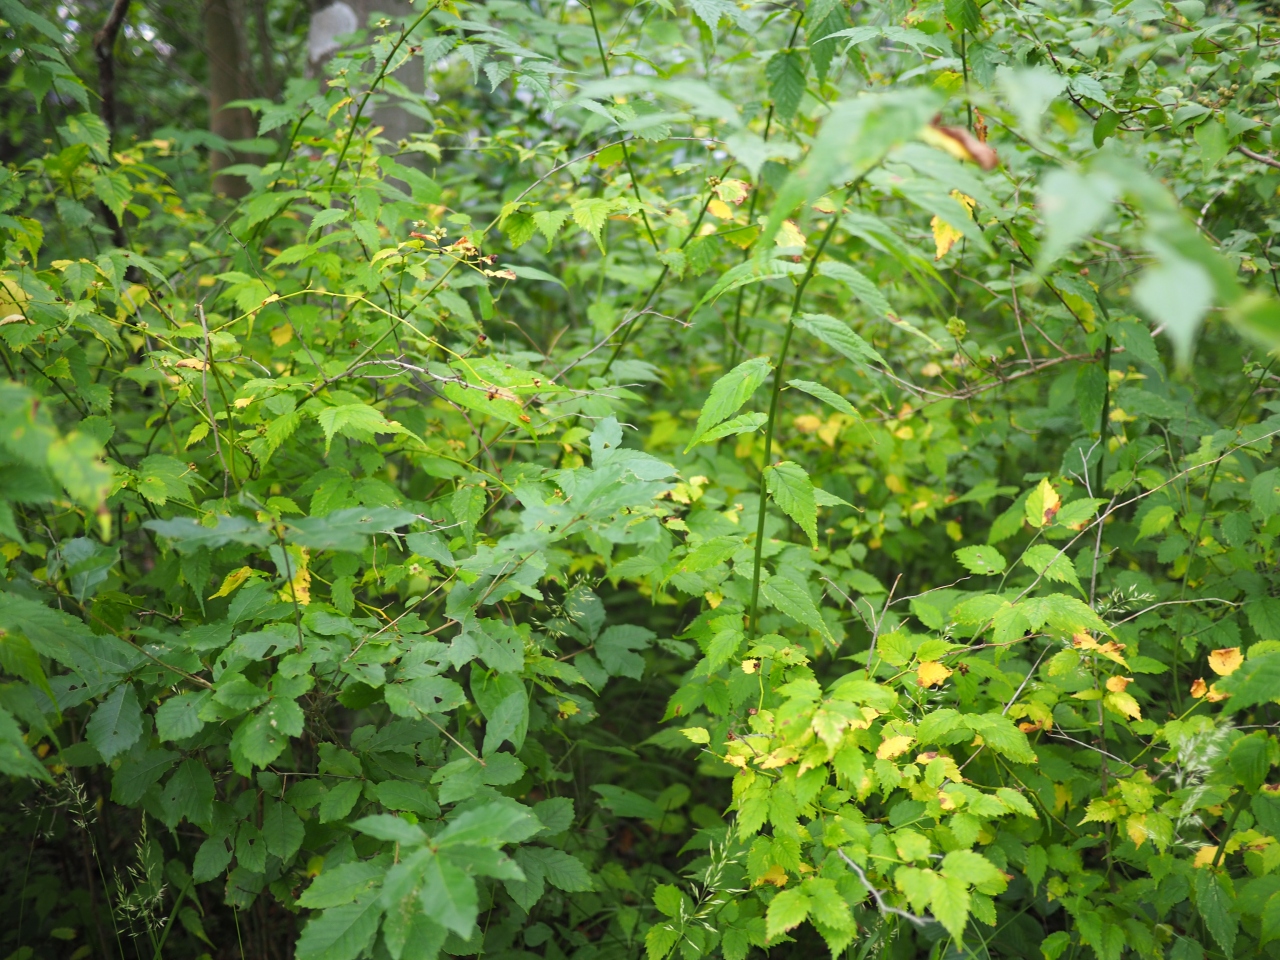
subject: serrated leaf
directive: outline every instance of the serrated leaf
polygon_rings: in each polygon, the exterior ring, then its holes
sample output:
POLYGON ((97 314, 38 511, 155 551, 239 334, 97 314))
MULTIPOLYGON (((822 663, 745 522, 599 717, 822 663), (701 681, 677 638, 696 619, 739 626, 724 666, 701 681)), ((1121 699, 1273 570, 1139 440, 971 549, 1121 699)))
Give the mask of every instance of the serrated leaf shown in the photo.
POLYGON ((761 586, 761 595, 771 606, 804 625, 819 632, 828 639, 832 639, 828 628, 808 592, 804 587, 787 577, 778 575, 770 578, 761 586))
POLYGON ((571 209, 574 221, 580 227, 591 235, 603 253, 604 249, 602 229, 613 209, 613 205, 611 201, 595 197, 576 200, 571 203, 571 209))
POLYGON ((795 325, 804 330, 861 367, 869 367, 873 362, 888 367, 881 355, 843 322, 825 314, 802 314, 795 319, 795 325))
POLYGON ((105 761, 109 762, 136 742, 142 731, 142 718, 141 709, 133 684, 121 684, 115 688, 105 701, 100 705, 89 720, 86 729, 86 737, 93 745, 105 761))
POLYGON ((803 265, 790 261, 777 259, 760 261, 751 258, 725 272, 702 297, 694 308, 694 313, 706 303, 713 302, 725 293, 747 285, 773 279, 802 274, 806 270, 803 265))
POLYGON ((785 889, 777 894, 769 904, 766 915, 767 936, 772 939, 802 923, 809 915, 811 901, 808 895, 799 888, 785 889))
POLYGON ((308 922, 297 942, 295 955, 298 960, 354 960, 370 946, 377 932, 383 909, 376 894, 370 892, 362 900, 330 908, 308 922))
POLYGON ((799 53, 789 50, 774 53, 766 65, 765 76, 769 86, 769 94, 773 101, 776 115, 785 120, 789 120, 794 116, 803 97, 805 90, 806 63, 799 53))
POLYGON ((961 549, 955 552, 956 559, 971 573, 977 575, 993 575, 1002 573, 1006 568, 1007 564, 1002 554, 993 547, 985 545, 973 545, 961 549))
POLYGON ((856 409, 847 399, 831 390, 821 384, 812 381, 798 380, 789 380, 788 385, 804 392, 826 403, 841 412, 861 420, 861 416, 856 409))
POLYGON ((865 305, 873 312, 876 318, 883 318, 893 316, 894 312, 887 299, 869 278, 852 266, 839 261, 829 260, 819 263, 818 272, 822 275, 840 281, 865 305))
POLYGON ((718 379, 713 386, 700 412, 693 436, 685 448, 686 453, 704 437, 710 429, 735 414, 765 380, 772 369, 771 361, 765 357, 758 357, 743 362, 718 379))
POLYGON ((1026 551, 1021 559, 1029 567, 1039 575, 1051 581, 1068 583, 1080 589, 1080 583, 1072 561, 1056 547, 1048 544, 1037 544, 1026 551))
POLYGON ((804 469, 792 461, 783 461, 767 469, 765 473, 766 486, 775 503, 802 528, 815 548, 817 547, 816 524, 817 513, 812 482, 804 469))

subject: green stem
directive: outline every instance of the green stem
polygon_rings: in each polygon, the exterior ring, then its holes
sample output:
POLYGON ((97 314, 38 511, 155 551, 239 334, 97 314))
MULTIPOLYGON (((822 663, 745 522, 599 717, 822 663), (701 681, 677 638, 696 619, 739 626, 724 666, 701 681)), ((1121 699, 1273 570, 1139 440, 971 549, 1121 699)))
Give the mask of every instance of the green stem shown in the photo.
POLYGON ((399 39, 388 54, 374 79, 365 93, 355 115, 352 119, 342 148, 334 166, 334 170, 327 188, 332 189, 341 169, 342 164, 349 149, 357 127, 371 96, 384 78, 387 70, 399 49, 413 32, 438 5, 439 0, 434 0, 408 28, 403 30, 399 39))
MULTIPOLYGON (((758 602, 761 574, 762 554, 767 506, 767 486, 763 473, 769 467, 785 364, 794 330, 794 321, 804 293, 816 269, 817 263, 835 230, 840 218, 838 209, 832 216, 794 294, 776 366, 766 426, 762 475, 760 485, 756 537, 753 562, 751 601, 749 611, 749 638, 754 639, 758 634, 758 602)), ((848 201, 861 178, 848 187, 844 200, 848 201)))
MULTIPOLYGON (((627 145, 624 141, 621 145, 624 159, 631 181, 632 189, 637 201, 640 205, 640 214, 650 241, 655 250, 659 249, 659 245, 646 213, 643 208, 643 202, 627 145)), ((590 15, 593 31, 602 62, 602 69, 606 79, 611 77, 608 60, 602 41, 594 11, 594 3, 589 3, 587 7, 590 15)))
POLYGON ((1104 471, 1103 473, 1105 455, 1107 451, 1107 430, 1110 414, 1110 382, 1109 375, 1113 343, 1111 336, 1106 336, 1103 361, 1104 383, 1104 400, 1101 413, 1099 432, 1099 455, 1095 485, 1095 496, 1099 496, 1103 488, 1104 471))

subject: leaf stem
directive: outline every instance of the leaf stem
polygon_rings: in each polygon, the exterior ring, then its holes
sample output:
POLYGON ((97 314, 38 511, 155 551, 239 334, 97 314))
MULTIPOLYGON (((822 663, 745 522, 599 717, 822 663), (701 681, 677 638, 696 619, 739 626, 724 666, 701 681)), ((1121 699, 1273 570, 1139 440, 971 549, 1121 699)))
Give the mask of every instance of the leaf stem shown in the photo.
MULTIPOLYGON (((817 264, 835 230, 840 218, 838 210, 833 214, 795 291, 776 365, 765 434, 763 462, 758 508, 756 539, 753 558, 752 589, 749 613, 748 636, 753 640, 758 634, 758 602, 760 586, 762 554, 768 494, 763 472, 769 467, 785 364, 794 330, 794 320, 808 284, 815 272, 817 264)), ((862 177, 848 186, 844 200, 849 200, 862 177)))

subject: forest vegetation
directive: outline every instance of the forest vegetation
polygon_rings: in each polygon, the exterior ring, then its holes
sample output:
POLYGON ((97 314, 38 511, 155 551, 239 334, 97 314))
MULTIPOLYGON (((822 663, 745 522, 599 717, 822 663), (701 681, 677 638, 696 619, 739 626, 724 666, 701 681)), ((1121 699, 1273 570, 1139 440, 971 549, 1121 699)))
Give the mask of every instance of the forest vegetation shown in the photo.
POLYGON ((428 960, 849 958, 859 960, 1280 960, 1280 368, 1280 7, 1224 0, 367 0, 0 0, 0 956, 9 960, 428 960))

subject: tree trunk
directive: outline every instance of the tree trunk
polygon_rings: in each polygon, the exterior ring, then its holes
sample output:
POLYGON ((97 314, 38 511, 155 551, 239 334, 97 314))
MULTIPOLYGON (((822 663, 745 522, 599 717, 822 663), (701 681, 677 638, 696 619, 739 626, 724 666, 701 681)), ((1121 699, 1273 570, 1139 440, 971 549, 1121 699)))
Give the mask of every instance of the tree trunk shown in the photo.
MULTIPOLYGON (((375 14, 400 19, 413 17, 415 12, 409 0, 339 0, 313 12, 308 38, 308 74, 315 77, 323 77, 328 59, 343 46, 337 38, 343 35, 370 28, 370 20, 375 14)), ((396 144, 423 128, 423 121, 392 101, 383 103, 374 110, 371 117, 373 124, 383 128, 382 136, 396 144)), ((412 57, 392 76, 409 90, 420 93, 424 90, 424 71, 420 58, 412 57)))
MULTIPOLYGON (((211 132, 230 141, 252 138, 254 131, 251 114, 246 108, 225 108, 226 104, 246 96, 244 65, 239 33, 234 17, 231 0, 205 0, 204 9, 205 38, 208 52, 210 128, 211 132)), ((240 177, 218 172, 238 161, 230 151, 212 150, 210 154, 210 171, 214 175, 213 188, 215 193, 237 198, 244 195, 248 189, 246 181, 240 177)))

